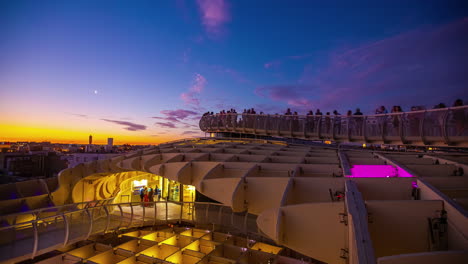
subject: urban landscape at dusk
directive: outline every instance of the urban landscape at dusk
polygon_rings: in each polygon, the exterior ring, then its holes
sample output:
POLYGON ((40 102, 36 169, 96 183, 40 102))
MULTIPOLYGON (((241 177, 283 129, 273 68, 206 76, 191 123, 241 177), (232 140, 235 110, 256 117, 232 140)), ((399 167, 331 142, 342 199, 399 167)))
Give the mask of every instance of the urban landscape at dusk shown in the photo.
POLYGON ((0 141, 42 141, 85 144, 89 134, 94 134, 96 144, 105 144, 108 137, 113 137, 116 144, 156 144, 172 140, 203 135, 198 128, 198 120, 204 112, 235 108, 238 113, 250 108, 267 114, 284 113, 288 107, 302 115, 320 108, 323 113, 337 111, 343 115, 358 108, 365 114, 373 114, 376 108, 383 105, 390 111, 395 104, 408 112, 413 105, 430 109, 441 102, 450 107, 457 98, 468 101, 466 72, 468 37, 468 21, 465 1, 383 1, 330 1, 324 4, 313 1, 297 1, 291 4, 279 1, 191 1, 172 1, 54 1, 3 1, 0 5, 1 58, 0 63, 0 141))
POLYGON ((5 0, 0 2, 0 263, 25 264, 158 264, 468 264, 468 1, 459 0, 363 1, 275 0, 5 0))

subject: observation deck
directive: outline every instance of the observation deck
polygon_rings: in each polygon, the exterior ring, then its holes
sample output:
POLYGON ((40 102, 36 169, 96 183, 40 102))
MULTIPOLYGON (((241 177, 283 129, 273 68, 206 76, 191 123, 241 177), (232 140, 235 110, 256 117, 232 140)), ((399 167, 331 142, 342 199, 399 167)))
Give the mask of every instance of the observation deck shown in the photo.
MULTIPOLYGON (((463 264, 468 258, 468 177, 468 156, 462 153, 434 153, 422 154, 337 148, 333 146, 290 144, 280 141, 248 139, 209 138, 184 140, 159 145, 103 160, 90 161, 64 170, 59 174, 57 188, 48 194, 40 194, 38 184, 21 184, 20 194, 31 194, 22 198, 1 201, 0 226, 0 263, 11 263, 32 258, 34 262, 51 251, 66 249, 98 235, 127 232, 137 228, 150 228, 164 224, 183 222, 200 228, 239 234, 249 239, 259 240, 266 239, 312 259, 328 263, 347 264, 446 263, 463 264), (219 203, 190 202, 185 200, 142 203, 123 198, 134 186, 127 184, 153 175, 185 185, 193 186, 197 191, 219 203), (25 204, 40 204, 43 195, 47 195, 55 206, 39 207, 23 210, 25 204), (20 208, 18 204, 23 206, 20 211, 7 213, 8 208, 20 208)), ((105 263, 166 263, 167 258, 141 262, 141 253, 135 253, 122 262, 120 258, 105 263)), ((80 261, 94 264, 95 257, 83 257, 80 261)), ((179 245, 181 255, 187 249, 179 245)), ((210 257, 207 253, 198 264, 210 257)), ((247 245, 245 253, 254 249, 247 245)), ((40 263, 71 263, 63 261, 40 263)), ((240 262, 235 263, 259 263, 258 261, 240 262)), ((274 260, 278 263, 298 263, 274 260)), ((140 244, 145 244, 147 239, 142 239, 140 244)))
POLYGON ((199 124, 201 130, 210 133, 234 133, 313 140, 332 140, 338 142, 351 142, 387 144, 451 146, 468 147, 468 106, 457 107, 375 115, 359 115, 345 116, 323 115, 308 116, 300 115, 270 115, 248 114, 223 114, 207 115, 202 117, 199 124))

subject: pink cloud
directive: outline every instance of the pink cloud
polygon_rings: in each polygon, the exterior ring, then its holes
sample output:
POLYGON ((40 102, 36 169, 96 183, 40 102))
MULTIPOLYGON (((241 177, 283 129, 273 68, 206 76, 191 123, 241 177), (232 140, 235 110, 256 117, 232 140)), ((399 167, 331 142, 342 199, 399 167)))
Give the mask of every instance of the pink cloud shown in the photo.
POLYGON ((188 128, 194 126, 191 124, 183 121, 188 120, 188 122, 190 122, 195 120, 198 121, 200 117, 200 114, 194 111, 181 109, 176 109, 178 110, 162 110, 160 113, 164 116, 159 116, 151 117, 154 119, 166 121, 167 122, 158 122, 154 124, 158 124, 157 125, 169 128, 176 128, 178 124, 184 128, 188 128))
POLYGON ((175 124, 168 122, 156 122, 155 125, 159 125, 160 127, 171 128, 176 128, 175 124))
POLYGON ((309 99, 305 98, 307 91, 310 87, 303 85, 277 85, 275 86, 271 86, 259 87, 255 89, 255 93, 262 97, 266 97, 274 101, 279 102, 284 102, 291 106, 294 106, 300 108, 309 108, 313 106, 313 101, 309 99))
POLYGON ((200 134, 203 132, 199 131, 194 131, 188 130, 190 131, 185 131, 180 134, 183 135, 187 135, 200 134))
POLYGON ((181 120, 185 119, 191 116, 198 115, 199 115, 198 113, 194 111, 181 109, 176 109, 178 110, 162 110, 161 113, 167 117, 174 118, 178 120, 180 119, 181 120))
POLYGON ((195 98, 195 94, 190 92, 186 93, 182 93, 180 96, 181 100, 182 100, 186 103, 184 104, 190 105, 199 106, 200 102, 199 103, 199 99, 195 98))
POLYGON ((202 75, 197 73, 195 76, 195 78, 193 84, 190 89, 191 92, 200 93, 201 93, 205 86, 207 82, 206 80, 202 75))
POLYGON ((468 17, 455 22, 443 25, 430 29, 421 29, 403 33, 395 36, 345 50, 335 50, 330 53, 330 59, 324 64, 310 64, 305 66, 302 75, 295 84, 273 85, 258 87, 255 91, 257 95, 268 98, 277 102, 282 102, 295 107, 330 109, 340 108, 341 112, 358 107, 363 108, 369 112, 379 105, 386 105, 390 107, 394 105, 401 105, 406 110, 413 105, 425 105, 429 107, 441 102, 449 104, 456 98, 467 98, 468 75, 466 74, 468 51, 468 17))
POLYGON ((180 96, 181 100, 185 102, 185 104, 190 105, 196 106, 198 107, 200 103, 199 99, 195 97, 202 92, 207 83, 207 81, 205 77, 200 74, 197 73, 194 78, 194 80, 188 92, 182 93, 180 96))
POLYGON ((116 120, 104 119, 100 119, 107 122, 113 123, 124 126, 124 130, 125 129, 129 131, 135 131, 146 130, 147 127, 144 125, 134 123, 126 121, 116 120))
POLYGON ((197 2, 201 16, 202 23, 205 29, 209 35, 214 36, 218 36, 223 30, 223 26, 226 22, 230 21, 229 7, 227 1, 223 0, 197 0, 197 2))
POLYGON ((312 101, 304 98, 294 98, 296 99, 291 99, 286 102, 289 104, 289 105, 301 108, 309 108, 313 106, 313 105, 312 101))
POLYGON ((257 112, 261 112, 261 111, 267 114, 283 113, 285 109, 277 104, 256 104, 254 108, 255 108, 257 112))

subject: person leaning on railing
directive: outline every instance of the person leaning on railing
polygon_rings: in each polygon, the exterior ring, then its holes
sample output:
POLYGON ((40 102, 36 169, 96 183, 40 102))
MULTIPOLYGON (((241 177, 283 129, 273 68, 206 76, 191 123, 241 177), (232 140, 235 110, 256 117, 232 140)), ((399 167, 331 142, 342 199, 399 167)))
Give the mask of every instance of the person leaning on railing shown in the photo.
MULTIPOLYGON (((400 119, 399 115, 393 115, 392 118, 392 122, 393 128, 394 128, 396 133, 398 132, 400 124, 400 119)), ((393 106, 392 109, 391 113, 399 113, 403 112, 401 107, 399 106, 393 106)))
POLYGON ((358 107, 353 115, 354 117, 355 115, 354 119, 356 126, 356 135, 362 135, 363 117, 362 119, 363 114, 358 107))
POLYGON ((312 131, 314 130, 314 126, 315 124, 313 115, 313 111, 311 110, 310 109, 306 116, 306 127, 312 131))
POLYGON ((337 134, 341 134, 341 116, 340 118, 341 114, 336 110, 333 111, 334 117, 334 130, 336 133, 337 134))

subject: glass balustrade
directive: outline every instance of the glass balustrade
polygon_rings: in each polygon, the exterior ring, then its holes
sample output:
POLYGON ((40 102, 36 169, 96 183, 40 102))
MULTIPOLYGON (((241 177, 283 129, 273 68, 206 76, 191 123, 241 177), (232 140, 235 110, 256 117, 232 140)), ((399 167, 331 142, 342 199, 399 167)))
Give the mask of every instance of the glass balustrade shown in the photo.
MULTIPOLYGON (((0 251, 10 253, 0 256, 0 261, 28 254, 33 258, 42 252, 47 251, 86 239, 91 235, 129 228, 184 222, 224 231, 240 233, 256 236, 261 236, 256 225, 256 216, 245 212, 233 212, 229 206, 213 203, 160 201, 156 202, 110 204, 106 202, 99 203, 92 202, 70 205, 58 206, 54 212, 50 212, 45 216, 40 216, 30 221, 8 225, 0 228, 0 251)), ((31 211, 12 215, 2 216, 1 219, 19 219, 21 215, 30 215, 31 211)), ((45 211, 37 211, 43 214, 45 211)))
POLYGON ((200 129, 205 132, 226 132, 241 133, 268 136, 275 136, 316 140, 333 140, 339 142, 352 142, 425 145, 468 145, 468 106, 458 107, 376 115, 358 116, 312 115, 308 116, 290 115, 263 115, 241 114, 219 114, 203 116, 199 123, 200 129))

